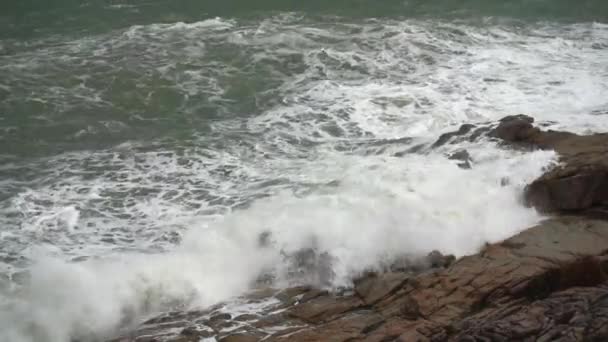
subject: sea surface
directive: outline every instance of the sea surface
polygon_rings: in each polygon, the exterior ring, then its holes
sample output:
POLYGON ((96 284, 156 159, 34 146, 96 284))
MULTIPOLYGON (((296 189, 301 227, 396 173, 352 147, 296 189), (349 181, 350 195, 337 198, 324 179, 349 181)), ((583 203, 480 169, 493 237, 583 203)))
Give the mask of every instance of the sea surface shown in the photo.
POLYGON ((308 283, 335 289, 350 286, 353 276, 404 257, 414 259, 435 250, 460 256, 475 252, 486 243, 508 238, 543 218, 520 202, 523 187, 557 160, 553 151, 527 153, 505 149, 487 140, 430 148, 439 135, 467 123, 493 123, 504 115, 529 114, 545 127, 583 133, 608 131, 608 0, 385 0, 267 0, 257 1, 235 0, 8 0, 0 2, 0 342, 101 342, 159 312, 211 305, 237 297, 256 285, 280 287, 308 283), (320 257, 320 269, 301 269, 294 257, 303 251, 320 257), (446 155, 466 148, 472 157, 472 170, 462 169, 446 155))

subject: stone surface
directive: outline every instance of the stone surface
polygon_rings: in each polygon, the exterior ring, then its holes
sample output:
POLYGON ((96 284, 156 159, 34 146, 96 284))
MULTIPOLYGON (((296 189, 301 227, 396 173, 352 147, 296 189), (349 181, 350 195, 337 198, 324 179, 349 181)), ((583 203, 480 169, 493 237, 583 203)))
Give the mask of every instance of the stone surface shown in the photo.
POLYGON ((608 134, 597 134, 582 136, 567 132, 551 131, 544 131, 533 126, 534 119, 526 116, 515 116, 502 119, 499 125, 488 134, 491 136, 501 139, 505 142, 521 147, 555 150, 559 155, 559 164, 536 180, 529 184, 525 192, 526 203, 544 212, 580 213, 584 214, 591 209, 595 213, 608 213, 608 134))
POLYGON ((222 312, 195 311, 165 315, 148 323, 128 336, 116 341, 131 342, 143 338, 159 337, 158 341, 188 341, 195 337, 206 337, 212 334, 221 341, 254 341, 262 338, 266 341, 509 341, 517 340, 528 341, 605 341, 608 328, 608 222, 577 216, 565 216, 549 219, 505 241, 487 246, 477 254, 459 259, 445 268, 437 268, 418 274, 411 274, 403 272, 370 273, 357 280, 352 294, 340 296, 329 292, 307 287, 299 287, 278 292, 268 291, 279 297, 258 315, 248 315, 246 323, 222 312), (179 326, 185 326, 180 335, 167 338, 166 333, 179 326), (232 324, 229 328, 215 327, 212 323, 217 321, 232 324))
POLYGON ((471 124, 462 124, 458 130, 442 134, 438 139, 432 146, 434 148, 439 147, 448 143, 452 143, 460 137, 461 138, 471 132, 476 126, 471 124))
POLYGON ((448 156, 448 159, 460 161, 457 165, 461 168, 464 169, 471 169, 473 160, 472 159, 468 151, 466 150, 460 150, 453 153, 448 156))

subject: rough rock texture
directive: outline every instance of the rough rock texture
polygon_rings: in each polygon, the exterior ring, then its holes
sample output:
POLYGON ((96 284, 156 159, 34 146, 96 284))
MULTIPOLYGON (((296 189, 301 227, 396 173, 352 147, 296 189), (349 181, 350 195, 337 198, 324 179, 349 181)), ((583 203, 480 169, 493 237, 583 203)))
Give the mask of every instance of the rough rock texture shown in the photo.
POLYGON ((399 341, 606 341, 608 337, 608 221, 566 216, 548 220, 501 243, 486 246, 479 254, 462 258, 446 268, 436 268, 418 275, 402 272, 370 273, 357 280, 352 293, 340 295, 307 287, 299 287, 281 291, 271 290, 259 291, 243 298, 249 304, 265 304, 260 312, 239 318, 226 314, 221 304, 209 310, 168 314, 149 321, 138 330, 116 341, 194 341, 198 338, 213 336, 222 341, 399 341), (167 331, 180 331, 172 335, 167 331))
MULTIPOLYGON (((336 293, 304 286, 278 290, 267 288, 260 289, 226 304, 220 304, 205 310, 168 313, 144 322, 139 328, 113 341, 131 342, 158 341, 198 341, 204 338, 213 338, 218 341, 408 341, 608 341, 608 220, 600 219, 608 206, 608 134, 582 136, 565 132, 545 131, 534 126, 533 118, 519 115, 504 118, 497 125, 477 127, 467 124, 457 131, 445 134, 435 143, 434 148, 464 139, 473 140, 486 136, 511 148, 532 149, 553 149, 560 154, 560 163, 526 188, 526 200, 537 208, 559 214, 501 243, 487 245, 477 254, 459 259, 433 252, 421 263, 405 258, 387 266, 385 272, 369 272, 354 280, 353 289, 336 293), (253 310, 235 313, 235 302, 253 310)), ((470 162, 469 154, 461 153, 453 158, 470 162)))
POLYGON ((545 131, 533 126, 534 118, 520 115, 503 118, 498 126, 489 132, 489 136, 501 139, 507 143, 521 147, 556 150, 560 157, 560 164, 529 185, 526 190, 525 196, 528 203, 541 211, 550 212, 577 213, 608 217, 608 134, 578 135, 569 132, 545 131))
MULTIPOLYGON (((524 193, 526 203, 543 212, 553 213, 589 215, 600 218, 608 218, 608 133, 587 135, 579 135, 568 132, 545 130, 535 126, 533 118, 525 115, 515 115, 502 118, 497 125, 486 124, 478 127, 470 124, 463 125, 456 131, 445 133, 432 145, 433 148, 465 141, 475 141, 485 136, 497 140, 506 147, 527 150, 555 150, 559 155, 559 164, 529 185, 524 193)), ((458 151, 448 156, 448 158, 461 161, 458 166, 464 168, 471 168, 471 160, 466 151, 458 151)))

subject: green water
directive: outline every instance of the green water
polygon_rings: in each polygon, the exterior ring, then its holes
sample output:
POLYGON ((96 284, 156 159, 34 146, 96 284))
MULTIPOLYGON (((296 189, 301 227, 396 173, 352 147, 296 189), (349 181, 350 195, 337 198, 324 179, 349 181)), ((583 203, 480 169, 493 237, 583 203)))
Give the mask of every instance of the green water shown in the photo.
POLYGON ((603 0, 505 0, 386 0, 382 1, 368 0, 310 0, 306 1, 292 0, 264 0, 260 1, 238 0, 93 0, 5 0, 0 5, 0 37, 28 37, 41 34, 58 33, 101 32, 131 25, 158 22, 193 21, 218 16, 237 17, 267 15, 274 12, 291 11, 313 14, 364 17, 423 17, 464 18, 490 16, 507 17, 529 20, 598 21, 605 21, 608 17, 608 2, 603 0))

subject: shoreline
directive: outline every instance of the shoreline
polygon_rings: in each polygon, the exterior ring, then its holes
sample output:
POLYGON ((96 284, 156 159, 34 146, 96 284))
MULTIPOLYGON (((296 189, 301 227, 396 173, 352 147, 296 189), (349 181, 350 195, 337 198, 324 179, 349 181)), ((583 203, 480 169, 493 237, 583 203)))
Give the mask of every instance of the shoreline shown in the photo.
MULTIPOLYGON (((498 341, 520 340, 525 341, 595 341, 608 340, 608 189, 608 134, 578 135, 566 132, 545 131, 534 126, 534 118, 519 115, 502 118, 498 124, 485 126, 463 125, 459 130, 442 135, 433 146, 486 137, 497 140, 506 148, 529 150, 554 150, 560 155, 559 163, 527 186, 523 195, 523 202, 550 216, 537 225, 499 243, 487 244, 479 253, 457 259, 434 252, 428 255, 425 268, 389 268, 384 272, 370 272, 354 280, 354 288, 343 293, 334 293, 308 286, 299 286, 281 290, 265 288, 254 291, 238 299, 255 309, 251 313, 233 314, 225 312, 225 302, 204 310, 167 313, 144 322, 139 328, 111 342, 173 341, 178 342, 213 340, 229 342, 258 341, 498 341)), ((468 153, 464 150, 446 157, 460 161, 459 167, 472 168, 468 153)))

